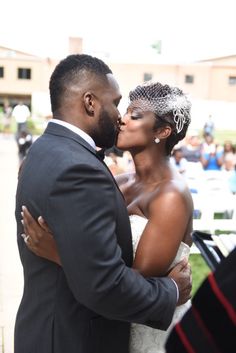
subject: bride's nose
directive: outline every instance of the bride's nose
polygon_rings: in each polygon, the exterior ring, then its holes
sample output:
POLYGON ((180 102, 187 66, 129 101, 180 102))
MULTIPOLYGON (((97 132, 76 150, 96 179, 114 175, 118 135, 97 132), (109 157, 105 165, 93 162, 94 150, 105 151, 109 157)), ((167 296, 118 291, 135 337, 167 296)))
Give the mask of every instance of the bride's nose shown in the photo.
POLYGON ((128 117, 128 115, 126 112, 121 119, 121 125, 126 125, 128 117))

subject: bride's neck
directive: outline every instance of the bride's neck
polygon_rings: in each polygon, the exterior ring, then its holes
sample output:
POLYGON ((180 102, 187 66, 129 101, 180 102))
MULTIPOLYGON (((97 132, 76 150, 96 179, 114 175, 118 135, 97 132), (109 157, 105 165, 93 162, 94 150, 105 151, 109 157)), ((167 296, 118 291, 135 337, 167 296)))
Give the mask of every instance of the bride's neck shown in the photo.
POLYGON ((168 157, 162 154, 158 153, 156 149, 154 152, 150 152, 150 150, 144 151, 132 153, 131 152, 134 163, 135 169, 135 176, 137 180, 147 183, 157 182, 162 180, 166 177, 169 170, 168 163, 168 157))

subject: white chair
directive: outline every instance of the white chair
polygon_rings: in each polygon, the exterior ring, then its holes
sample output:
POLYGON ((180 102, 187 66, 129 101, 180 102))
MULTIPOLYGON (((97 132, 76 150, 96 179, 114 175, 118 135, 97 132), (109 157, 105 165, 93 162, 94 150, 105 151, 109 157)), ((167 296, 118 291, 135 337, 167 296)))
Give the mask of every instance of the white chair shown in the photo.
POLYGON ((236 232, 236 196, 232 194, 228 193, 209 193, 204 195, 193 194, 194 209, 199 211, 199 218, 193 220, 193 229, 203 231, 209 231, 213 234, 218 230, 223 231, 227 231, 236 232), (215 213, 221 213, 231 218, 215 219, 215 213))

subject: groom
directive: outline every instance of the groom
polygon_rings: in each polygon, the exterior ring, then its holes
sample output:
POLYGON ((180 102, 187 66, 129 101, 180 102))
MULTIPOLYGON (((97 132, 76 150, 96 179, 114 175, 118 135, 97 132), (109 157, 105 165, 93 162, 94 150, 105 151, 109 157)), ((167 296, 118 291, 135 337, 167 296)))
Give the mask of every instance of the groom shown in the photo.
POLYGON ((19 250, 24 272, 24 292, 17 315, 15 327, 15 353, 128 353, 129 332, 130 322, 142 323, 157 328, 166 329, 171 321, 176 305, 185 302, 189 297, 191 288, 189 267, 177 265, 166 278, 144 278, 132 269, 132 246, 130 225, 125 203, 123 197, 110 172, 97 153, 95 147, 107 148, 113 145, 119 128, 120 118, 117 107, 121 98, 119 88, 108 66, 99 59, 86 55, 71 55, 59 63, 50 78, 50 93, 53 118, 44 133, 32 146, 22 168, 19 179, 16 200, 17 237, 19 250), (36 219, 41 214, 54 234, 62 263, 62 267, 36 256, 27 249, 22 238, 21 208, 25 204, 36 219))

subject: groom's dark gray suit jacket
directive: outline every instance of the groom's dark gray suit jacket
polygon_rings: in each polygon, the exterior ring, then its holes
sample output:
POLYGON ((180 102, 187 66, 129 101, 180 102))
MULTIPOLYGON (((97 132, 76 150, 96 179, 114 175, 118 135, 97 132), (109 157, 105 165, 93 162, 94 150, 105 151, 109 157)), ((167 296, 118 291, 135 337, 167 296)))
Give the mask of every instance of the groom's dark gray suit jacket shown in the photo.
POLYGON ((91 146, 79 136, 68 129, 55 123, 50 123, 43 135, 34 142, 25 161, 20 174, 16 198, 17 240, 24 273, 24 290, 22 300, 17 315, 15 327, 15 353, 128 353, 128 347, 130 322, 143 323, 153 327, 166 329, 171 321, 176 302, 176 289, 174 283, 168 278, 153 278, 145 279, 132 269, 132 244, 129 220, 124 199, 106 165, 100 160, 91 146), (36 256, 28 250, 22 238, 21 205, 26 205, 35 218, 42 215, 53 232, 59 251, 63 267, 36 256))

